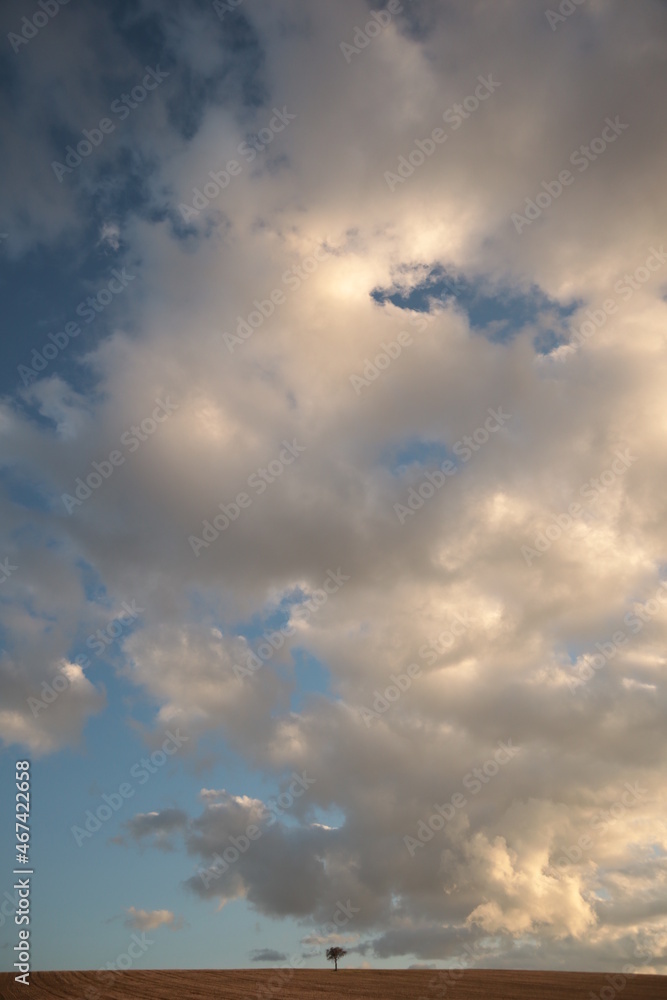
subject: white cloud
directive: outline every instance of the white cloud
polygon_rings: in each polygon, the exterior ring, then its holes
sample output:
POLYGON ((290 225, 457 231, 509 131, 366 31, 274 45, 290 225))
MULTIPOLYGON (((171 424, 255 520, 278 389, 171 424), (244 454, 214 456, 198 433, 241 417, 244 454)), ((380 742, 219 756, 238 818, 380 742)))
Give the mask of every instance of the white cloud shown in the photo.
POLYGON ((126 926, 139 931, 149 931, 154 930, 161 926, 168 926, 173 930, 179 929, 182 925, 182 920, 177 921, 174 913, 166 909, 150 911, 136 908, 133 905, 126 910, 128 915, 125 921, 126 926))

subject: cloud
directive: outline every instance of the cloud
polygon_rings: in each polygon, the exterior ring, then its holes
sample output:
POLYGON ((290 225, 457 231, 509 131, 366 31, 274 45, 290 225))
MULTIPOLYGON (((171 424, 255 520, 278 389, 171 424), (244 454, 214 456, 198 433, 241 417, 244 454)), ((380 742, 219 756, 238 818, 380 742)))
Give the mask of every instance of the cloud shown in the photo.
POLYGON ((176 808, 172 808, 143 814, 137 814, 123 825, 130 838, 140 842, 146 838, 150 838, 153 846, 163 850, 169 851, 173 849, 171 835, 184 830, 187 826, 188 818, 185 812, 176 808))
POLYGON ((120 247, 120 228, 118 224, 114 222, 105 222, 100 229, 99 240, 99 244, 107 246, 112 250, 117 251, 120 247))
POLYGON ((287 955, 284 953, 273 949, 266 948, 262 949, 254 949, 251 953, 251 961, 256 962, 282 962, 287 960, 287 955))
MULTIPOLYGON (((0 499, 6 554, 19 568, 0 585, 8 643, 0 661, 1 739, 43 754, 77 743, 87 719, 104 708, 104 694, 80 666, 75 685, 35 720, 27 701, 101 622, 103 609, 85 584, 80 567, 93 567, 113 604, 139 594, 146 609, 138 627, 118 640, 113 669, 159 728, 175 711, 194 738, 214 739, 284 791, 292 771, 313 773, 314 788, 269 827, 262 800, 239 789, 205 789, 198 815, 176 807, 139 814, 125 827, 129 839, 163 850, 183 849, 199 870, 262 822, 262 837, 207 886, 195 870, 185 884, 203 902, 243 899, 263 915, 313 921, 316 939, 362 934, 378 958, 452 959, 471 947, 470 963, 609 966, 665 932, 658 890, 664 889, 664 613, 651 614, 636 632, 630 617, 655 594, 665 568, 664 271, 645 264, 665 236, 665 109, 654 84, 664 63, 667 7, 647 0, 630 8, 591 0, 557 31, 518 0, 413 4, 347 64, 339 49, 369 17, 368 4, 318 5, 282 0, 272 5, 244 5, 224 41, 218 20, 175 3, 159 31, 172 77, 65 185, 49 176, 54 121, 71 137, 92 122, 141 67, 101 9, 80 16, 80 38, 108 38, 107 61, 119 67, 106 89, 43 87, 50 73, 63 78, 67 49, 57 45, 68 11, 53 20, 48 60, 41 69, 34 40, 11 71, 19 83, 34 74, 34 93, 7 109, 11 122, 36 122, 12 147, 0 205, 17 256, 82 235, 99 192, 93 239, 140 272, 126 322, 80 351, 75 375, 61 367, 0 407, 8 492, 0 499), (176 412, 69 518, 61 498, 167 395, 179 403, 176 412), (188 227, 177 207, 233 158, 243 167, 188 227), (421 819, 458 792, 467 805, 411 857, 404 845, 421 819), (566 168, 575 180, 519 234, 511 220, 566 168), (522 755, 473 793, 462 782, 510 738, 522 755), (567 682, 619 628, 627 638, 579 693, 567 682), (647 796, 597 832, 591 849, 578 844, 635 780, 647 796), (415 663, 420 672, 369 728, 360 713, 415 663), (311 615, 302 613, 331 571, 350 578, 311 615), (297 116, 260 151, 256 144, 275 107, 297 116), (599 155, 591 146, 611 115, 629 127, 599 155), (314 691, 299 692, 300 656, 327 675, 314 691), (284 439, 306 446, 297 463, 270 473, 284 439), (604 473, 626 448, 636 457, 624 475, 605 481, 604 473), (136 186, 129 205, 110 189, 107 170, 136 186), (321 930, 347 902, 358 912, 341 931, 321 930), (488 410, 502 406, 512 418, 484 440, 488 410), (430 155, 407 157, 438 128, 448 136, 430 155), (483 103, 469 97, 489 73, 501 84, 483 103), (527 565, 522 553, 543 531, 550 548, 527 565), (238 672, 263 642, 273 650, 250 675, 238 672), (585 500, 588 513, 565 531, 557 518, 585 500), (417 491, 449 459, 454 470, 437 489, 417 491), (196 558, 188 539, 205 531, 218 536, 196 558), (230 353, 223 336, 251 327, 255 331, 230 353), (411 342, 384 368, 385 354, 405 331, 411 342), (349 379, 365 369, 375 375, 358 394, 349 379), (582 170, 570 158, 582 145, 594 153, 582 170), (36 193, 27 205, 16 193, 27 175, 36 193), (452 642, 439 639, 457 619, 468 625, 452 642), (400 168, 406 176, 391 191, 384 174, 400 168), (590 319, 611 299, 616 307, 602 323, 590 319), (402 525, 394 509, 414 501, 402 525), (559 878, 549 868, 568 855, 559 878)), ((83 81, 100 53, 81 44, 83 81)))
POLYGON ((125 926, 138 931, 149 931, 154 930, 161 926, 168 926, 173 930, 181 929, 183 925, 182 918, 177 921, 173 912, 165 909, 148 911, 136 908, 132 906, 127 909, 128 916, 125 922, 125 926))

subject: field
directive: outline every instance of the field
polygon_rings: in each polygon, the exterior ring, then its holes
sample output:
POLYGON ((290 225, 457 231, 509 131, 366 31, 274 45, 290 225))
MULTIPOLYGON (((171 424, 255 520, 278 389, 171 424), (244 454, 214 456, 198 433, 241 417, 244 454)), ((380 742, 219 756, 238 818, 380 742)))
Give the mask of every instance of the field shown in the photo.
POLYGON ((667 1000, 667 976, 635 976, 623 984, 620 979, 603 974, 476 970, 466 971, 458 981, 441 980, 440 989, 428 986, 435 973, 426 971, 359 970, 262 970, 139 971, 114 973, 112 981, 104 981, 94 972, 48 972, 32 974, 29 990, 14 981, 11 974, 0 974, 0 999, 6 1000, 27 996, 30 1000, 85 1000, 87 991, 91 990, 90 1000, 252 1000, 318 1000, 326 998, 389 1000, 440 1000, 445 996, 450 1000, 591 1000, 596 997, 607 1000, 620 995, 625 1000, 667 1000))

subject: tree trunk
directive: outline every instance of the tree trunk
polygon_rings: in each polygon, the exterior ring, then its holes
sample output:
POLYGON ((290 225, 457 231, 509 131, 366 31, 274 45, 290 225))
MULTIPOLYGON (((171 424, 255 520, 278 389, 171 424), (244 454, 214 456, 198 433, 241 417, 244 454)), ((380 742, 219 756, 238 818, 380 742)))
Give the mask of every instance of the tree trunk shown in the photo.
POLYGON ((337 959, 334 959, 335 965, 335 971, 337 971, 337 959))

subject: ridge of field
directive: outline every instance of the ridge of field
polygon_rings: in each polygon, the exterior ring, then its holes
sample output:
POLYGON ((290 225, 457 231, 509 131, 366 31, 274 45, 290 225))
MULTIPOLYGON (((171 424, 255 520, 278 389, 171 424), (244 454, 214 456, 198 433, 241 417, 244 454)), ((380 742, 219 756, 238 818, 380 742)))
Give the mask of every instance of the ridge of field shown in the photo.
POLYGON ((149 970, 113 973, 112 982, 93 971, 36 972, 31 974, 29 992, 8 973, 0 974, 0 1000, 11 1000, 27 996, 32 1000, 84 1000, 87 991, 93 989, 97 1000, 254 1000, 323 1000, 328 997, 355 1000, 440 1000, 445 996, 450 1000, 587 1000, 620 996, 624 1000, 667 1000, 667 976, 638 975, 627 977, 620 973, 597 973, 491 970, 466 970, 459 979, 439 977, 438 970, 296 970, 275 968, 255 970, 149 970))

